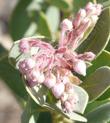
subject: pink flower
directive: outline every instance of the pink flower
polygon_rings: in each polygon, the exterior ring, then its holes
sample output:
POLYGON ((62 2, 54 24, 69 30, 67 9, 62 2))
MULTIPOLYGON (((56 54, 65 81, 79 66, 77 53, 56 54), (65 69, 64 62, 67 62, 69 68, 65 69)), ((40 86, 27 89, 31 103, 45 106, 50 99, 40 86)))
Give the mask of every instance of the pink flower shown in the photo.
POLYGON ((25 38, 21 40, 19 44, 19 46, 20 52, 25 53, 29 52, 30 46, 28 40, 25 38))
POLYGON ((20 41, 19 45, 19 49, 21 53, 26 54, 24 53, 29 53, 30 57, 23 60, 19 62, 19 69, 22 74, 26 80, 28 85, 31 87, 38 85, 36 84, 44 85, 49 89, 53 92, 52 93, 55 97, 57 99, 61 102, 61 105, 64 111, 69 112, 75 111, 75 107, 79 100, 77 95, 74 89, 74 85, 71 83, 71 79, 72 71, 84 76, 86 75, 86 61, 91 61, 95 58, 95 54, 91 52, 87 52, 80 54, 78 54, 75 50, 79 45, 81 41, 84 37, 89 28, 94 27, 102 10, 102 6, 99 4, 92 4, 90 1, 85 8, 80 10, 76 15, 76 16, 77 17, 72 20, 66 19, 64 19, 61 25, 61 35, 58 48, 55 49, 51 44, 44 42, 40 39, 34 38, 25 38, 20 41), (30 52, 33 50, 35 49, 37 50, 33 53, 30 52))
POLYGON ((67 19, 62 22, 63 23, 62 30, 64 31, 61 31, 61 36, 59 44, 60 48, 61 46, 65 46, 74 50, 79 46, 80 42, 83 38, 85 33, 86 33, 91 26, 92 29, 96 23, 98 19, 98 16, 101 14, 102 10, 102 5, 100 4, 94 4, 90 2, 89 2, 84 9, 80 9, 79 11, 76 15, 76 17, 72 20, 67 21, 67 19), (71 25, 72 22, 73 28, 71 25))
POLYGON ((53 87, 54 87, 54 86, 56 83, 56 78, 53 74, 49 74, 51 75, 47 76, 45 82, 44 80, 44 85, 48 87, 49 89, 53 87))
POLYGON ((64 105, 65 109, 64 110, 68 112, 72 112, 73 111, 72 106, 69 101, 65 101, 64 105))
POLYGON ((86 74, 86 65, 84 61, 82 60, 78 60, 75 64, 74 62, 73 70, 79 74, 83 75, 84 77, 86 74))
POLYGON ((63 83, 56 83, 54 87, 52 88, 52 92, 54 96, 55 96, 58 100, 64 92, 65 87, 63 83))
POLYGON ((80 54, 79 53, 78 58, 86 61, 90 61, 94 60, 95 56, 95 54, 91 52, 85 52, 84 54, 80 54))
POLYGON ((86 13, 85 9, 80 9, 77 15, 76 16, 76 17, 73 21, 73 25, 76 30, 80 25, 82 20, 86 17, 86 13))
POLYGON ((28 82, 32 81, 30 82, 36 82, 38 84, 39 82, 39 84, 44 82, 45 78, 43 73, 39 72, 39 70, 30 70, 32 71, 28 71, 26 74, 26 79, 30 81, 28 82))

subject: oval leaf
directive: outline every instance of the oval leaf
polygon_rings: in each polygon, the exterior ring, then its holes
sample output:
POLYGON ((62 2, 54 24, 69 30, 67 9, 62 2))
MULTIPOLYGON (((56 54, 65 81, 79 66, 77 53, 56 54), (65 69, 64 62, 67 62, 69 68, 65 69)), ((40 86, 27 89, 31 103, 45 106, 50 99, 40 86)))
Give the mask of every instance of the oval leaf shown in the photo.
POLYGON ((110 87, 110 68, 107 66, 103 66, 105 67, 102 67, 98 69, 92 74, 87 77, 86 78, 82 84, 81 86, 88 92, 90 98, 90 102, 91 101, 98 98, 100 96, 110 87))
POLYGON ((31 0, 20 0, 17 5, 12 15, 10 22, 10 33, 12 37, 14 40, 18 40, 18 39, 23 37, 29 26, 31 22, 30 17, 29 19, 28 13, 26 9, 31 2, 31 0))
POLYGON ((70 9, 70 4, 65 0, 60 0, 60 3, 59 0, 48 0, 48 2, 52 5, 53 5, 64 11, 68 10, 67 11, 70 9))
POLYGON ((51 38, 52 36, 51 28, 50 27, 46 16, 43 12, 39 12, 38 15, 38 19, 37 24, 38 28, 37 26, 38 30, 37 31, 42 35, 46 36, 47 37, 51 38))
POLYGON ((47 19, 49 23, 50 27, 52 31, 52 33, 55 33, 57 30, 59 25, 60 19, 60 12, 58 8, 53 6, 51 6, 47 9, 46 13, 47 19))
POLYGON ((98 108, 91 112, 87 114, 88 123, 109 123, 110 121, 110 103, 106 103, 108 104, 105 104, 101 106, 98 107, 98 108))

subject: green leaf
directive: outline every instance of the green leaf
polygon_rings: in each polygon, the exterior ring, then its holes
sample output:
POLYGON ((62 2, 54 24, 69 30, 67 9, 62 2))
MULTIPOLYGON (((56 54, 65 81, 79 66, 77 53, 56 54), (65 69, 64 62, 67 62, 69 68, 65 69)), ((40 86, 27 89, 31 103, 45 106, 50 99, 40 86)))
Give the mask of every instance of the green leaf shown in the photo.
POLYGON ((50 113, 51 112, 41 112, 39 115, 39 117, 37 123, 52 123, 52 117, 50 113))
POLYGON ((38 27, 38 32, 42 35, 47 36, 45 37, 51 38, 52 37, 52 33, 50 27, 46 16, 43 12, 39 12, 38 15, 38 21, 37 22, 38 26, 37 29, 38 27))
POLYGON ((102 100, 101 101, 107 99, 109 99, 110 97, 110 88, 108 88, 103 95, 102 95, 96 100, 100 100, 98 101, 102 100))
POLYGON ((16 95, 18 99, 25 100, 27 97, 26 93, 27 94, 25 89, 21 78, 19 72, 12 67, 8 62, 8 58, 6 57, 5 57, 1 59, 0 62, 0 79, 2 79, 9 87, 12 91, 13 93, 14 91, 15 97, 16 95))
POLYGON ((17 40, 23 37, 26 31, 30 25, 31 21, 28 15, 27 8, 28 6, 31 2, 31 0, 20 0, 17 5, 14 11, 13 10, 12 16, 10 22, 10 33, 13 39, 16 40, 17 40))
POLYGON ((110 86, 110 68, 108 66, 104 66, 98 69, 93 73, 87 77, 85 79, 81 86, 88 92, 90 99, 90 101, 92 101, 96 99, 102 95, 110 86))
POLYGON ((110 68, 110 52, 109 52, 105 50, 92 62, 92 66, 88 68, 87 72, 87 76, 92 73, 97 69, 100 67, 105 66, 109 66, 110 68))
POLYGON ((86 108, 85 113, 86 114, 94 110, 99 106, 108 102, 110 102, 109 100, 97 101, 98 100, 94 101, 90 103, 89 102, 86 108))
POLYGON ((39 109, 38 111, 39 106, 29 97, 28 96, 28 100, 24 110, 21 117, 21 123, 36 123, 37 119, 38 121, 39 113, 39 109))
MULTIPOLYGON (((92 66, 88 68, 87 72, 87 76, 88 76, 92 73, 97 69, 102 66, 109 66, 110 68, 110 52, 106 51, 103 51, 92 63, 94 64, 92 66)), ((104 100, 110 97, 110 89, 107 89, 105 93, 100 97, 99 98, 98 100, 104 100)))
POLYGON ((106 123, 110 122, 110 103, 107 103, 103 105, 98 107, 98 108, 91 112, 86 115, 88 120, 88 122, 86 123, 106 123))
POLYGON ((100 16, 100 17, 94 29, 87 39, 81 44, 77 50, 79 51, 77 52, 83 53, 81 52, 91 51, 97 55, 101 53, 102 51, 106 46, 109 40, 110 34, 110 8, 106 9, 105 9, 100 16))
POLYGON ((106 50, 110 52, 110 39, 109 42, 106 48, 106 50))
POLYGON ((7 52, 7 51, 0 43, 0 55, 7 52))
POLYGON ((46 13, 47 19, 49 23, 52 33, 54 33, 58 30, 60 19, 60 12, 58 8, 53 6, 51 6, 47 9, 46 13))
POLYGON ((55 6, 64 11, 67 11, 71 9, 70 4, 65 0, 60 0, 60 3, 59 0, 48 0, 46 1, 50 3, 50 4, 55 6))

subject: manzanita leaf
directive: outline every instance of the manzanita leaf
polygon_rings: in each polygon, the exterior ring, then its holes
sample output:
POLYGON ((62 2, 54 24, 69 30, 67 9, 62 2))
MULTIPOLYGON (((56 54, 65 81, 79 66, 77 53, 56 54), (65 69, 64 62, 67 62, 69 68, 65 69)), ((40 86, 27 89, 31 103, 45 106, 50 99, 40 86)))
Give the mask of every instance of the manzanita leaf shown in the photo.
POLYGON ((47 10, 46 13, 47 19, 49 23, 52 33, 55 33, 57 30, 59 26, 60 18, 60 12, 58 8, 54 6, 50 6, 47 10))
POLYGON ((27 94, 23 84, 22 80, 18 71, 16 70, 9 64, 7 56, 1 59, 0 60, 0 79, 2 79, 9 87, 12 91, 13 93, 14 91, 14 93, 17 98, 17 99, 22 101, 26 100, 27 96, 27 94))
POLYGON ((109 100, 105 100, 101 101, 98 100, 94 101, 90 103, 89 102, 86 108, 85 113, 86 114, 94 110, 98 107, 102 105, 103 104, 110 102, 109 100))
POLYGON ((17 40, 23 37, 26 31, 30 25, 31 21, 28 15, 28 13, 26 9, 31 2, 31 0, 20 0, 17 5, 12 15, 10 22, 10 33, 13 39, 16 40, 17 40))
POLYGON ((110 97, 110 88, 109 88, 104 92, 106 93, 102 93, 104 94, 100 96, 97 100, 101 101, 107 99, 109 99, 110 97))
POLYGON ((85 79, 81 86, 88 92, 90 98, 90 102, 91 101, 96 99, 104 93, 110 86, 110 67, 106 66, 104 66, 98 69, 93 73, 87 77, 85 79))
POLYGON ((94 72, 94 71, 100 67, 105 66, 109 66, 110 68, 110 52, 109 52, 105 50, 103 51, 102 52, 92 63, 92 66, 88 68, 87 72, 87 76, 94 72))
POLYGON ((37 22, 38 28, 37 26, 38 30, 38 31, 40 34, 50 38, 52 37, 51 27, 50 29, 49 23, 46 16, 43 12, 39 12, 38 17, 38 21, 37 22))
MULTIPOLYGON (((92 73, 97 69, 102 66, 109 66, 110 68, 110 52, 109 52, 105 50, 92 62, 93 65, 92 66, 88 68, 87 72, 87 76, 88 76, 92 73)), ((110 89, 108 88, 101 97, 100 96, 98 100, 104 100, 110 97, 110 89)))
POLYGON ((37 123, 52 123, 52 117, 50 112, 41 112, 39 115, 39 117, 37 121, 37 123))
POLYGON ((81 44, 77 50, 78 52, 83 53, 81 52, 91 51, 97 55, 102 52, 102 51, 106 46, 109 40, 110 36, 110 8, 108 8, 104 10, 100 16, 98 21, 94 29, 87 39, 81 44))
POLYGON ((42 108, 35 103, 29 95, 28 98, 26 105, 25 103, 25 107, 21 117, 21 123, 36 123, 39 117, 40 113, 40 112, 42 108))
POLYGON ((60 3, 59 0, 48 0, 46 1, 50 3, 50 4, 55 6, 64 11, 68 11, 70 8, 70 4, 65 0, 60 0, 60 3))
POLYGON ((93 111, 87 114, 86 116, 88 120, 88 122, 86 123, 109 123, 110 121, 110 103, 105 103, 107 104, 104 104, 100 106, 93 111))

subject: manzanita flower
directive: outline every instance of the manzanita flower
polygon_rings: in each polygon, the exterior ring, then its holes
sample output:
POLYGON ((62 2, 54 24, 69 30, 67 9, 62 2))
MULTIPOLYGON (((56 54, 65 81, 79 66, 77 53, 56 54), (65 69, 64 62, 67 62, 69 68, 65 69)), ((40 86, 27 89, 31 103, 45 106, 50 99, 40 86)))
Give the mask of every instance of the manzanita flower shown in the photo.
POLYGON ((22 73, 28 84, 28 86, 32 87, 38 85, 43 85, 50 89, 55 98, 61 102, 62 109, 66 112, 70 112, 75 111, 75 106, 78 102, 79 101, 78 96, 74 89, 73 85, 76 84, 80 84, 79 78, 75 77, 73 77, 73 71, 84 76, 86 75, 86 61, 91 61, 95 58, 95 54, 91 52, 87 52, 79 54, 74 50, 79 46, 80 42, 83 38, 88 29, 92 27, 97 23, 98 17, 101 13, 102 9, 102 5, 98 4, 94 4, 90 2, 87 5, 84 9, 80 9, 80 11, 76 14, 76 18, 72 20, 66 19, 64 19, 61 25, 61 35, 58 48, 56 50, 53 46, 48 43, 44 42, 39 39, 31 38, 25 38, 20 41, 19 46, 19 51, 24 54, 29 54, 29 56, 31 57, 20 60, 18 65, 19 67, 20 72, 22 73), (32 52, 34 48, 35 52, 32 52))
POLYGON ((89 2, 85 8, 84 9, 80 9, 78 13, 77 13, 75 18, 72 20, 65 19, 62 23, 61 28, 62 32, 61 30, 61 36, 59 44, 60 47, 64 46, 68 46, 69 48, 76 49, 78 45, 79 45, 81 40, 84 36, 84 35, 88 30, 89 29, 95 25, 98 19, 98 16, 101 14, 102 10, 102 5, 100 4, 94 4, 90 2, 89 2))

